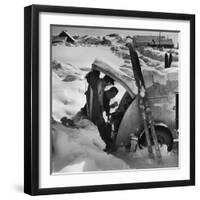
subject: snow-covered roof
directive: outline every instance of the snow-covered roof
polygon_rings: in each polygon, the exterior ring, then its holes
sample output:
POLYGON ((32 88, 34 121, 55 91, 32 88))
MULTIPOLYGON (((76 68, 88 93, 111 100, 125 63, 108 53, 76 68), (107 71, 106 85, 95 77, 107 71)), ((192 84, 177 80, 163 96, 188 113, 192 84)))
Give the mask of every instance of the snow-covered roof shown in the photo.
POLYGON ((118 82, 128 91, 132 98, 133 97, 138 93, 137 85, 136 87, 135 81, 134 79, 128 76, 117 68, 111 65, 106 63, 103 61, 97 59, 93 62, 92 67, 92 68, 101 72, 109 76, 114 80, 118 82))
POLYGON ((70 40, 72 41, 70 42, 75 42, 74 38, 66 31, 68 30, 65 30, 61 32, 57 37, 66 37, 70 40))
MULTIPOLYGON (((142 71, 144 78, 147 91, 149 95, 149 97, 155 97, 164 95, 168 95, 171 93, 178 92, 178 68, 174 68, 164 69, 160 71, 154 68, 148 67, 144 67, 143 66, 142 71)), ((98 59, 97 59, 92 63, 92 68, 101 72, 109 76, 117 82, 119 82, 129 93, 133 98, 138 92, 138 90, 134 79, 129 76, 123 72, 118 68, 115 66, 111 65, 111 64, 98 59)))

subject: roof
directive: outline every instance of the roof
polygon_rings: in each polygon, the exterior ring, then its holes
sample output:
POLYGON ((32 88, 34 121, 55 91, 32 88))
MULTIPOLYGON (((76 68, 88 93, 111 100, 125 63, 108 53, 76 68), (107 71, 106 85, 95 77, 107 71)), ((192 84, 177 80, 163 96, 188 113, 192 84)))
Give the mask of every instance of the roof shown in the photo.
POLYGON ((57 37, 66 37, 73 42, 75 41, 73 37, 65 30, 66 31, 62 31, 57 37))

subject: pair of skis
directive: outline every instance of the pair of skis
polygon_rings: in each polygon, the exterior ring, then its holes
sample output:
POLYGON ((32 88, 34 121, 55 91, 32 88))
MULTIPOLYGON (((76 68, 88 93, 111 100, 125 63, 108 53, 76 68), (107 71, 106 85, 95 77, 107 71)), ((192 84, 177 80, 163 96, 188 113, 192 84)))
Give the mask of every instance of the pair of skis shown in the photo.
POLYGON ((133 44, 129 43, 128 45, 130 54, 133 71, 134 76, 138 90, 138 102, 141 113, 144 126, 146 140, 148 149, 149 157, 153 159, 156 159, 158 163, 162 163, 162 159, 159 146, 157 137, 155 129, 154 122, 152 114, 147 95, 146 90, 143 74, 142 73, 140 64, 138 56, 134 48, 133 44), (154 155, 151 138, 152 137, 155 149, 155 155, 154 155), (151 132, 151 136, 150 138, 150 134, 151 132))

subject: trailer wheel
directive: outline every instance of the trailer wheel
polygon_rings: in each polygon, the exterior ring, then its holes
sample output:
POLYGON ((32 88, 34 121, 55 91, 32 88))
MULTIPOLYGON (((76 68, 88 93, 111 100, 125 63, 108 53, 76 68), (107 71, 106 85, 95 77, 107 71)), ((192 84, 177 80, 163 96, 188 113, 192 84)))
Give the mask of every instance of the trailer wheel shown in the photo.
MULTIPOLYGON (((167 150, 170 152, 172 150, 173 144, 173 137, 169 129, 165 127, 160 126, 156 126, 155 129, 158 141, 158 142, 161 146, 165 144, 166 146, 167 144, 167 150)), ((146 147, 147 146, 146 137, 145 139, 145 134, 144 132, 139 136, 138 143, 139 143, 139 147, 142 148, 142 146, 146 147)), ((153 145, 153 140, 151 137, 151 141, 153 145)), ((149 131, 150 133, 150 130, 149 131)))

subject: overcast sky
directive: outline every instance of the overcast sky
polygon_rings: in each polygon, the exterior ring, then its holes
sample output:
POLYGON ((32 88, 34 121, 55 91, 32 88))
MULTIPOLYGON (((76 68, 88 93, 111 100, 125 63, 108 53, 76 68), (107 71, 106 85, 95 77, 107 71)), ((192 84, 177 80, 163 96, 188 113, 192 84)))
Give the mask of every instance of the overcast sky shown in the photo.
MULTIPOLYGON (((113 33, 116 33, 122 36, 127 36, 127 35, 131 36, 138 35, 154 35, 158 36, 160 31, 147 30, 143 30, 125 29, 118 29, 106 28, 88 27, 80 27, 64 26, 52 25, 52 35, 58 35, 61 31, 66 30, 67 30, 69 34, 73 35, 77 35, 81 36, 85 35, 96 36, 102 36, 113 33)), ((173 41, 176 45, 178 41, 178 32, 166 31, 161 31, 161 35, 166 37, 169 38, 173 39, 173 41)))

